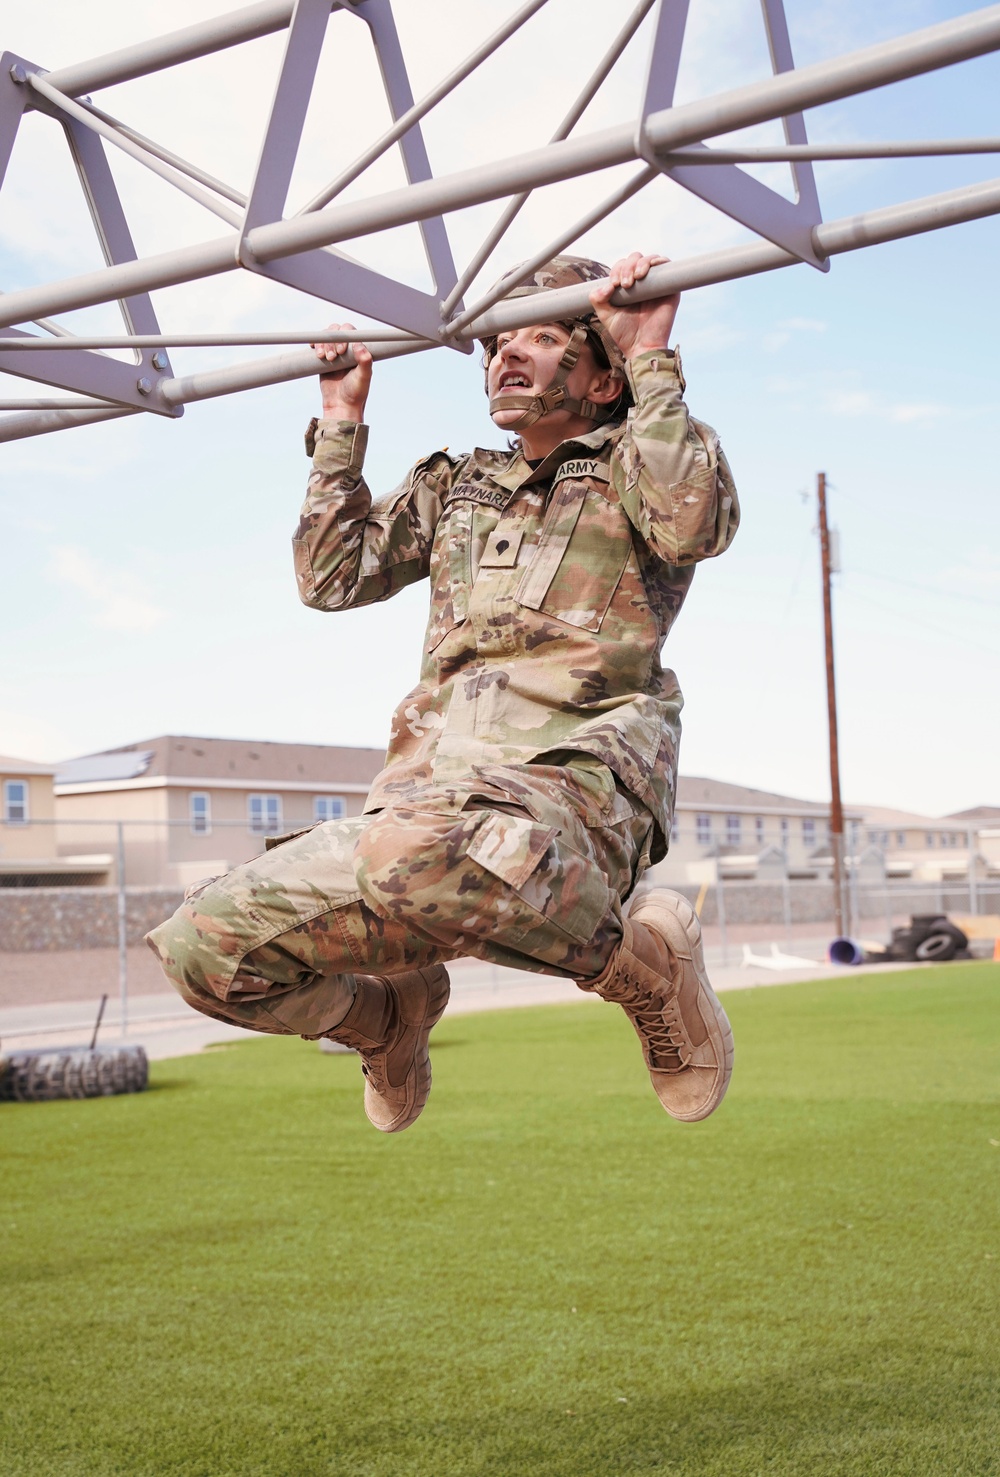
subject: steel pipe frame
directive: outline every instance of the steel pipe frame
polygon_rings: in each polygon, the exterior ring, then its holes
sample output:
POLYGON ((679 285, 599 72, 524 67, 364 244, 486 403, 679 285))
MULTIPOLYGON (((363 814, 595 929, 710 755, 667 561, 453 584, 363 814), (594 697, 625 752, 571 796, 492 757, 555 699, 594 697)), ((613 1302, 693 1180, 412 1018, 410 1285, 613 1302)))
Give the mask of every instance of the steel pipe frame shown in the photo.
POLYGON ((0 400, 0 411, 48 410, 71 409, 102 409, 115 408, 111 403, 99 401, 96 397, 25 397, 20 399, 10 400, 6 399, 0 400))
POLYGON ((510 291, 524 282, 546 263, 556 257, 588 230, 626 202, 655 177, 656 169, 646 166, 594 207, 584 216, 513 271, 503 278, 478 302, 447 324, 447 336, 452 338, 470 323, 479 318, 510 291))
MULTIPOLYGON (((59 339, 11 338, 0 331, 0 349, 24 352, 60 350, 113 350, 151 348, 252 346, 259 345, 311 344, 318 341, 329 341, 331 328, 327 325, 314 330, 263 331, 226 334, 160 334, 112 335, 79 337, 63 331, 59 339)), ((336 342, 357 343, 391 342, 412 343, 426 343, 427 339, 395 330, 377 328, 337 329, 336 342)))
POLYGON ((85 104, 87 111, 164 163, 171 165, 181 173, 227 199, 243 209, 247 206, 246 196, 242 193, 131 127, 92 103, 85 104))
MULTIPOLYGON (((1000 213, 1000 179, 822 224, 818 229, 822 250, 831 256, 1000 213)), ((796 256, 765 241, 654 267, 643 282, 614 296, 614 302, 628 303, 801 264, 796 256)), ((176 406, 316 375, 320 369, 313 353, 295 352, 162 381, 163 397, 176 406)), ((581 312, 588 304, 590 287, 585 284, 501 303, 462 332, 466 338, 483 336, 581 312)), ((125 407, 112 410, 41 412, 0 417, 0 442, 135 413, 125 407)), ((375 344, 371 353, 377 361, 440 346, 428 340, 401 344, 375 344)))
POLYGON ((664 157, 665 161, 694 162, 701 164, 793 162, 797 160, 830 161, 976 155, 1000 152, 1000 138, 979 139, 891 141, 834 145, 813 144, 736 148, 730 149, 714 146, 709 150, 681 148, 664 157))
POLYGON ((50 111, 58 118, 61 113, 90 129, 194 201, 236 229, 242 224, 242 215, 227 207, 178 169, 167 163, 74 99, 54 88, 45 76, 31 71, 26 77, 26 82, 48 106, 45 111, 50 111))
MULTIPOLYGON (((287 33, 283 57, 235 255, 237 265, 421 336, 438 331, 440 297, 450 289, 456 274, 443 219, 434 216, 417 223, 436 291, 428 294, 333 251, 316 250, 292 254, 292 258, 263 262, 254 252, 251 239, 257 227, 282 218, 331 8, 329 0, 298 0, 287 33)), ((341 5, 368 25, 390 112, 395 119, 413 108, 413 98, 389 0, 365 0, 363 11, 341 5)), ((399 139, 400 154, 408 185, 433 177, 419 125, 414 123, 399 139)))
MULTIPOLYGON (((819 270, 828 270, 828 261, 818 252, 813 231, 823 218, 812 163, 797 160, 789 165, 795 192, 793 201, 733 164, 706 171, 699 163, 681 164, 664 162, 650 129, 650 115, 674 108, 676 83, 687 22, 689 0, 664 1, 659 12, 636 137, 636 149, 648 163, 662 170, 669 178, 757 234, 790 251, 819 270)), ((795 64, 782 0, 762 0, 762 11, 773 75, 793 72, 795 64)), ((803 111, 790 109, 781 119, 786 144, 801 145, 808 142, 803 111)), ((693 146, 704 155, 709 151, 703 142, 693 146)))
MULTIPOLYGON (((652 6, 655 0, 640 0, 552 136, 549 143, 559 142, 567 138, 594 98, 652 6)), ((453 288, 443 302, 441 309, 443 320, 449 320, 457 304, 530 196, 529 191, 520 193, 510 200, 498 219, 472 257, 453 288)))
MULTIPOLYGON (((659 110, 645 119, 643 141, 654 149, 658 164, 687 149, 703 163, 708 150, 693 147, 711 137, 1000 49, 1000 4, 940 25, 682 107, 659 110)), ((250 232, 246 244, 261 263, 406 223, 637 158, 639 141, 621 127, 503 160, 484 170, 467 171, 302 218, 262 225, 250 232)), ((233 269, 232 246, 228 238, 141 262, 127 263, 41 289, 9 294, 0 303, 0 325, 38 320, 42 313, 90 304, 233 269)), ((266 3, 48 76, 49 84, 67 94, 121 81, 282 28, 294 13, 291 3, 266 3)), ((816 248, 825 256, 1000 212, 1000 180, 815 227, 816 248)), ((765 241, 654 269, 640 291, 642 297, 718 282, 794 264, 798 257, 765 241)), ((165 377, 156 388, 172 406, 317 373, 313 354, 294 353, 180 378, 165 377)), ((536 320, 541 312, 561 317, 586 303, 586 287, 533 298, 529 317, 516 302, 499 304, 454 337, 461 340, 536 320)), ((130 406, 75 411, 69 409, 5 416, 0 427, 0 440, 136 413, 130 406)), ((434 346, 430 340, 409 339, 375 347, 378 359, 434 346)), ((991 140, 932 144, 933 152, 986 152, 991 140)), ((881 155, 830 151, 829 157, 903 157, 920 146, 901 143, 881 155)), ((821 146, 790 145, 770 157, 825 157, 821 146)), ((718 150, 720 163, 734 153, 761 160, 759 151, 718 150)), ((330 8, 361 12, 344 0, 331 0, 330 8)))
MULTIPOLYGON (((650 115, 644 131, 659 154, 712 137, 895 82, 1000 49, 1000 4, 979 12, 761 82, 650 115)), ((525 188, 534 188, 628 162, 640 157, 633 129, 627 125, 561 142, 495 163, 488 168, 464 171, 420 185, 261 228, 253 234, 252 248, 260 260, 391 228, 433 214, 468 208, 525 188)))
MULTIPOLYGON (((930 71, 1000 49, 1000 4, 977 12, 723 94, 652 114, 645 121, 645 136, 661 156, 708 138, 930 71)), ((441 214, 635 160, 638 150, 630 124, 501 160, 490 166, 427 180, 357 202, 257 227, 248 234, 245 242, 256 261, 264 263, 441 214)), ((0 302, 0 328, 34 319, 41 315, 92 305, 130 294, 220 274, 236 268, 230 236, 36 288, 9 293, 0 302)), ((273 19, 278 6, 263 6, 273 19)))
MULTIPOLYGON (((138 78, 285 29, 288 25, 294 9, 294 0, 262 0, 262 2, 78 64, 52 71, 47 75, 51 84, 61 92, 75 96, 138 78)), ((330 0, 332 9, 340 0, 330 0)))
POLYGON ((418 102, 401 115, 389 129, 331 182, 295 214, 302 215, 312 213, 325 206, 359 176, 469 75, 546 4, 548 0, 525 0, 525 4, 480 46, 418 102))

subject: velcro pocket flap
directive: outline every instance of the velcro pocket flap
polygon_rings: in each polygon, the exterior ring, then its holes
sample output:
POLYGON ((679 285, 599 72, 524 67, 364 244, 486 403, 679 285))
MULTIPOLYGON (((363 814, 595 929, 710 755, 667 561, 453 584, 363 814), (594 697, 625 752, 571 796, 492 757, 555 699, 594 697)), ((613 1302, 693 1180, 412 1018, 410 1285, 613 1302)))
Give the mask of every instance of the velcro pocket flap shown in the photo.
POLYGON ((467 857, 516 890, 522 887, 537 867, 557 833, 555 828, 540 826, 526 818, 494 812, 479 827, 467 851, 467 857))

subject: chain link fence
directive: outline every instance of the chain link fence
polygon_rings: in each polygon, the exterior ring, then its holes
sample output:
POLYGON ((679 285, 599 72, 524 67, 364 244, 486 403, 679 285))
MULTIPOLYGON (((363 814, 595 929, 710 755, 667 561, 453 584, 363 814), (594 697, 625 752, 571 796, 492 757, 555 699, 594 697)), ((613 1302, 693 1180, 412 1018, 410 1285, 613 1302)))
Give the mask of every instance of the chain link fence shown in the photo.
MULTIPOLYGON (((181 822, 122 817, 36 821, 0 825, 0 1005, 10 1003, 4 980, 28 981, 18 1001, 29 998, 36 980, 40 999, 59 999, 57 974, 78 980, 78 999, 108 995, 117 1000, 121 1031, 128 1029, 130 987, 154 990, 157 977, 141 946, 143 935, 177 908, 186 887, 259 854, 268 835, 292 834, 317 823, 303 802, 303 815, 272 813, 260 805, 240 821, 210 821, 194 812, 181 822)), ((723 816, 710 836, 702 818, 680 815, 667 859, 648 871, 642 884, 674 886, 695 903, 704 925, 710 963, 739 964, 743 950, 768 945, 790 949, 798 956, 820 957, 833 935, 833 888, 823 823, 805 821, 794 836, 787 821, 743 823, 744 844, 723 816)), ((948 830, 942 822, 931 878, 926 850, 916 861, 902 848, 883 848, 854 839, 847 862, 848 934, 887 941, 893 929, 916 913, 946 913, 960 921, 1000 914, 1000 830, 948 830)))

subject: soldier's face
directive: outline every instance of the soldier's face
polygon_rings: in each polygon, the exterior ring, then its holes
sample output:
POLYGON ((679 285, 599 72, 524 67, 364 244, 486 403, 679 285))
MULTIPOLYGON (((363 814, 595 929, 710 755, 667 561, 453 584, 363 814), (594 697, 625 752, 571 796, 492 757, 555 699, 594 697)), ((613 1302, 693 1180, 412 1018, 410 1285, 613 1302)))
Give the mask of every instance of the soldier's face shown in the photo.
MULTIPOLYGON (((487 378, 489 399, 502 401, 505 395, 520 396, 542 393, 551 384, 570 335, 562 324, 543 324, 499 335, 496 352, 489 364, 487 378)), ((590 394, 604 379, 606 373, 599 369, 589 344, 583 344, 578 359, 566 382, 567 394, 578 399, 589 398, 590 394)), ((518 409, 504 411, 502 407, 492 413, 493 422, 501 429, 510 428, 524 412, 518 409)), ((545 422, 570 419, 568 411, 556 409, 542 418, 545 422)))

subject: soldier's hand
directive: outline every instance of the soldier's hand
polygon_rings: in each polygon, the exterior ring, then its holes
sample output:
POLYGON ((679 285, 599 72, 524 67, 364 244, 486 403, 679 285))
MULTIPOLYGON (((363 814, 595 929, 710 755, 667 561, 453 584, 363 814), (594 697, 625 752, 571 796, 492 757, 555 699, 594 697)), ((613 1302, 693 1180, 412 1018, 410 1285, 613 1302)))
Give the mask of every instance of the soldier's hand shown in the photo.
POLYGON ((664 297, 622 306, 611 305, 610 299, 618 288, 629 288, 646 277, 651 267, 665 263, 670 259, 657 255, 648 255, 635 252, 615 263, 605 281, 596 285, 590 294, 590 301, 602 323, 614 339, 626 359, 651 351, 668 347, 680 298, 677 293, 664 297))
MULTIPOLYGON (((372 372, 372 356, 367 347, 360 343, 350 344, 333 339, 311 345, 321 363, 320 382, 324 418, 362 421, 370 387, 372 372)), ((331 324, 328 330, 332 336, 340 329, 354 331, 351 324, 331 324)))

